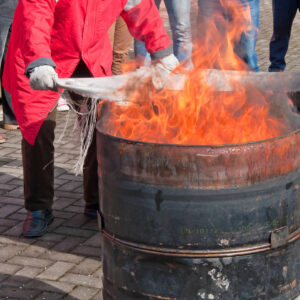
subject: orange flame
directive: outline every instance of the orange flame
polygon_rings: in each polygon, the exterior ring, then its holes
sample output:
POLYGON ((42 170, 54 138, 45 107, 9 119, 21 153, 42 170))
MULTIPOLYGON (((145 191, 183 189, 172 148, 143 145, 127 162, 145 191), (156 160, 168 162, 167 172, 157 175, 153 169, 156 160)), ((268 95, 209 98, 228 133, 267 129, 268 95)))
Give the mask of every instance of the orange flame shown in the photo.
POLYGON ((193 57, 194 69, 188 72, 181 67, 176 71, 187 72, 188 78, 182 91, 174 91, 164 90, 158 92, 149 84, 139 87, 135 94, 135 99, 138 92, 139 103, 134 102, 127 107, 113 105, 110 118, 105 126, 108 133, 127 139, 159 143, 201 145, 211 145, 240 143, 263 140, 282 135, 290 130, 289 124, 285 124, 277 115, 272 114, 269 106, 270 100, 274 95, 264 93, 255 89, 255 87, 240 88, 231 92, 217 92, 204 80, 202 70, 215 68, 223 70, 248 70, 247 64, 235 53, 236 42, 240 40, 241 34, 247 32, 251 23, 249 9, 241 9, 241 5, 234 1, 220 1, 226 11, 226 17, 222 14, 215 14, 205 29, 205 33, 194 47, 194 53, 193 57))

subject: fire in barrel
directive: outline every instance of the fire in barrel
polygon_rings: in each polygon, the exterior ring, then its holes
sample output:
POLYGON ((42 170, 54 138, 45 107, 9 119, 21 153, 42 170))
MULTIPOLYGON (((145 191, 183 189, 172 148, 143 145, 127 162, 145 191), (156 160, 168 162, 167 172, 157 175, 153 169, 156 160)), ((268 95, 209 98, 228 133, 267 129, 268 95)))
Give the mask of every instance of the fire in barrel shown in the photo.
POLYGON ((136 91, 131 105, 124 107, 111 104, 102 107, 102 116, 97 126, 99 174, 101 187, 102 241, 104 276, 103 299, 293 299, 300 294, 300 129, 300 118, 284 90, 280 93, 272 91, 271 84, 258 89, 254 83, 241 86, 243 71, 238 79, 230 82, 231 89, 216 90, 209 85, 202 68, 214 68, 236 70, 247 70, 247 66, 234 52, 234 43, 245 29, 245 18, 231 5, 230 10, 235 23, 229 23, 220 16, 215 16, 227 26, 227 35, 220 34, 216 29, 214 19, 210 27, 211 40, 206 43, 199 43, 194 56, 194 69, 188 72, 184 90, 177 92, 164 90, 157 92, 147 83, 136 91))

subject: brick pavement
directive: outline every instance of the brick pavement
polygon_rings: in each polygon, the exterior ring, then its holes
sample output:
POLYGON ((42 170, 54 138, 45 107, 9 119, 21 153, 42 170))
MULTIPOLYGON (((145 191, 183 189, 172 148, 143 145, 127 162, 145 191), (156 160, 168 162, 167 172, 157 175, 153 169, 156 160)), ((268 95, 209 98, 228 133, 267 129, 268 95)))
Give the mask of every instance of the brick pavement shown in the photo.
MULTIPOLYGON (((82 214, 82 178, 74 176, 73 167, 78 155, 78 145, 73 132, 74 115, 65 113, 58 113, 58 123, 55 136, 59 137, 65 128, 66 120, 70 115, 70 120, 64 137, 60 143, 56 138, 55 169, 55 193, 54 212, 56 217, 55 222, 51 225, 49 233, 39 239, 25 239, 20 236, 22 224, 26 213, 23 206, 22 166, 20 144, 21 137, 19 132, 0 131, 8 139, 5 144, 0 145, 0 299, 102 299, 101 292, 101 281, 100 236, 98 232, 96 222, 87 221, 82 214)), ((266 70, 268 66, 268 43, 272 33, 271 0, 261 0, 261 31, 257 46, 259 61, 262 70, 266 70)), ((295 34, 300 28, 300 19, 298 15, 293 30, 291 43, 287 58, 288 70, 300 70, 299 64, 300 60, 299 54, 300 44, 299 37, 295 34)), ((193 0, 193 16, 196 16, 196 2, 193 0)), ((167 25, 166 13, 162 13, 167 25)))

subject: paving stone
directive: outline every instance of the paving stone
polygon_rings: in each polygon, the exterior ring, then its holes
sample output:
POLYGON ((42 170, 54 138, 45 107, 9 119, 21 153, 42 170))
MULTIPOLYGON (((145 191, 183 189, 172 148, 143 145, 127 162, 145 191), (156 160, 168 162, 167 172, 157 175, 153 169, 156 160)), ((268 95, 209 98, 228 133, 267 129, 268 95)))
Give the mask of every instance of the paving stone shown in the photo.
POLYGON ((73 217, 74 215, 75 217, 75 213, 68 212, 55 210, 54 212, 54 216, 57 217, 65 219, 69 219, 73 217))
POLYGON ((86 276, 91 275, 102 266, 102 263, 100 261, 93 259, 89 258, 85 258, 82 262, 75 266, 71 271, 71 272, 75 274, 86 275, 86 276))
POLYGON ((82 181, 82 177, 73 175, 74 174, 66 174, 66 173, 58 177, 58 179, 62 179, 67 180, 76 181, 81 183, 82 181))
POLYGON ((18 237, 22 235, 23 225, 23 221, 20 222, 16 225, 8 230, 4 233, 6 235, 18 237))
POLYGON ((2 299, 23 299, 21 300, 33 299, 41 292, 33 289, 27 289, 15 287, 8 287, 2 286, 4 287, 0 287, 0 297, 2 297, 2 299))
POLYGON ((102 290, 98 292, 95 296, 90 299, 91 300, 103 300, 103 297, 102 290))
POLYGON ((69 293, 74 289, 75 285, 71 283, 65 282, 55 281, 45 280, 39 279, 41 280, 33 280, 26 285, 26 288, 32 288, 40 291, 44 291, 57 293, 62 294, 69 293))
POLYGON ((24 282, 28 282, 29 281, 33 278, 34 278, 39 274, 44 271, 44 268, 41 268, 29 266, 25 266, 25 267, 21 269, 17 272, 16 271, 15 275, 20 277, 22 276, 24 282))
POLYGON ((73 192, 63 191, 59 191, 57 190, 56 189, 55 194, 58 197, 67 198, 73 200, 77 200, 83 197, 81 196, 83 195, 73 192))
POLYGON ((81 229, 89 230, 93 230, 94 231, 93 234, 96 234, 94 233, 99 232, 99 229, 97 220, 88 220, 88 222, 86 222, 86 223, 82 225, 81 229))
POLYGON ((39 267, 45 268, 53 264, 53 261, 39 258, 35 258, 22 256, 16 256, 6 262, 22 266, 26 266, 39 267))
POLYGON ((16 185, 10 184, 6 184, 0 183, 0 190, 5 191, 10 191, 16 188, 18 186, 16 185))
POLYGON ((72 298, 70 297, 75 297, 78 299, 89 299, 96 295, 98 291, 98 289, 92 288, 90 287, 78 286, 68 295, 69 296, 63 299, 68 300, 72 298))
POLYGON ((57 228, 62 226, 62 225, 65 221, 65 219, 60 218, 56 216, 55 217, 53 223, 49 226, 48 231, 51 232, 55 231, 56 229, 57 228))
POLYGON ((24 201, 23 197, 17 198, 10 197, 6 196, 2 197, 1 198, 1 203, 13 204, 18 205, 22 207, 24 206, 24 201))
POLYGON ((1 206, 0 214, 0 218, 5 218, 16 211, 20 209, 20 206, 7 204, 2 207, 1 206))
POLYGON ((71 205, 75 200, 69 199, 59 199, 55 201, 53 205, 53 209, 58 210, 62 210, 71 205))
POLYGON ((43 272, 36 277, 40 279, 56 280, 58 279, 74 267, 74 265, 73 263, 61 262, 55 262, 53 265, 48 268, 43 272))
POLYGON ((79 206, 69 205, 71 206, 67 206, 64 210, 70 212, 78 213, 79 214, 83 214, 83 208, 79 206))
POLYGON ((10 245, 0 246, 0 262, 4 262, 15 256, 20 254, 26 247, 27 246, 10 245))
POLYGON ((102 281, 98 278, 94 278, 90 276, 88 276, 82 275, 69 273, 67 274, 61 278, 60 279, 61 282, 66 282, 71 283, 77 285, 87 286, 97 288, 102 288, 102 281))
POLYGON ((14 274, 19 270, 23 268, 18 265, 11 264, 7 263, 0 263, 0 273, 8 274, 10 275, 14 274))
POLYGON ((51 242, 59 242, 65 238, 65 235, 58 234, 52 233, 48 233, 38 239, 51 242))
POLYGON ((85 204, 84 200, 80 199, 78 200, 72 204, 75 205, 83 207, 85 206, 85 204))
POLYGON ((65 163, 70 159, 68 154, 66 154, 56 153, 55 160, 56 165, 58 163, 65 163))
MULTIPOLYGON (((0 283, 2 282, 6 280, 10 275, 6 274, 4 274, 0 273, 0 283)), ((0 289, 1 287, 1 283, 0 285, 0 289)))
MULTIPOLYGON (((2 172, 1 172, 0 173, 0 183, 3 184, 12 182, 15 178, 10 175, 6 174, 2 174, 2 172)), ((0 154, 1 156, 1 152, 0 154)), ((0 170, 1 171, 1 169, 0 170)))
POLYGON ((1 235, 0 238, 0 244, 2 244, 15 245, 20 246, 24 248, 31 244, 35 242, 35 239, 31 239, 20 237, 15 238, 15 237, 1 235))
MULTIPOLYGON (((66 221, 64 225, 70 227, 81 227, 87 222, 87 218, 83 215, 85 214, 79 213, 81 214, 77 214, 73 217, 66 221)), ((81 206, 81 211, 82 213, 83 209, 81 206)))
POLYGON ((51 250, 59 251, 64 252, 68 252, 72 249, 73 249, 80 244, 84 242, 84 240, 83 238, 75 237, 71 236, 73 237, 67 237, 63 240, 54 246, 51 250))
POLYGON ((97 269, 93 274, 94 279, 95 278, 99 278, 102 279, 103 275, 103 269, 101 268, 97 269))
POLYGON ((60 261, 69 262, 77 264, 81 262, 84 258, 80 256, 74 254, 58 252, 56 251, 48 251, 40 256, 40 258, 47 259, 54 261, 60 261))
POLYGON ((101 234, 102 233, 98 232, 95 234, 86 241, 84 243, 85 246, 90 246, 98 248, 100 248, 101 244, 101 234))
POLYGON ((72 192, 70 191, 74 192, 74 190, 78 189, 76 188, 82 187, 82 180, 78 181, 73 180, 69 181, 66 181, 68 182, 64 184, 59 187, 58 190, 64 191, 68 192, 68 191, 72 192))
POLYGON ((8 230, 8 227, 4 226, 0 226, 0 233, 2 233, 8 230))
POLYGON ((31 257, 33 258, 37 258, 48 251, 49 251, 49 247, 50 248, 54 245, 53 241, 52 243, 50 243, 46 241, 39 241, 32 245, 31 245, 25 249, 22 253, 23 256, 31 257))
POLYGON ((64 234, 69 236, 73 236, 89 238, 93 233, 91 231, 82 229, 75 228, 63 226, 60 227, 55 229, 55 233, 64 234))
POLYGON ((11 215, 7 218, 14 220, 18 221, 18 222, 22 221, 23 222, 26 218, 26 214, 22 213, 15 213, 11 215))
POLYGON ((64 296, 65 293, 61 294, 48 292, 44 292, 42 293, 35 298, 35 300, 52 300, 65 299, 64 296))
POLYGON ((80 246, 79 246, 74 249, 73 249, 72 253, 84 256, 94 257, 99 259, 100 261, 101 257, 101 249, 99 248, 87 246, 82 246, 84 245, 80 246))
MULTIPOLYGON (((16 178, 12 179, 9 183, 9 184, 18 185, 23 185, 23 180, 21 179, 16 178)), ((24 201, 23 198, 22 200, 24 201)))
POLYGON ((23 198, 24 193, 23 186, 20 186, 8 192, 7 195, 8 196, 23 198))

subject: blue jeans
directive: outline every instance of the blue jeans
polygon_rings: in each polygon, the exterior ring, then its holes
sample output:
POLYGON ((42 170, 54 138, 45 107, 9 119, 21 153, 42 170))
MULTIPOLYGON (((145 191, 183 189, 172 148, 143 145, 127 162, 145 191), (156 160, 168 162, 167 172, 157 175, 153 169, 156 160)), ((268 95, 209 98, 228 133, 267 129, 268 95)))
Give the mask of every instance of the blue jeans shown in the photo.
MULTIPOLYGON (((192 38, 191 34, 190 11, 190 0, 164 0, 166 8, 168 13, 173 39, 173 50, 175 55, 179 61, 187 60, 185 65, 188 69, 192 67, 192 62, 190 57, 192 53, 192 38)), ((135 56, 146 57, 147 53, 144 42, 139 41, 135 39, 134 44, 135 56)), ((157 7, 159 9, 162 0, 154 0, 157 7)))
MULTIPOLYGON (((259 26, 259 0, 239 0, 241 3, 241 9, 245 9, 249 5, 251 17, 251 29, 245 33, 243 33, 239 41, 236 45, 235 50, 236 54, 244 60, 248 65, 251 70, 255 71, 259 71, 257 54, 256 54, 255 50, 258 32, 259 26)), ((205 19, 209 21, 215 12, 219 12, 226 15, 226 11, 224 9, 221 5, 220 0, 198 0, 199 10, 199 18, 205 19)))
POLYGON ((271 64, 268 71, 283 71, 286 66, 285 58, 288 48, 291 32, 293 21, 298 9, 300 10, 300 0, 290 0, 286 1, 278 0, 272 0, 273 8, 273 34, 270 43, 270 60, 271 64))

